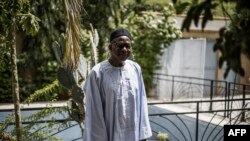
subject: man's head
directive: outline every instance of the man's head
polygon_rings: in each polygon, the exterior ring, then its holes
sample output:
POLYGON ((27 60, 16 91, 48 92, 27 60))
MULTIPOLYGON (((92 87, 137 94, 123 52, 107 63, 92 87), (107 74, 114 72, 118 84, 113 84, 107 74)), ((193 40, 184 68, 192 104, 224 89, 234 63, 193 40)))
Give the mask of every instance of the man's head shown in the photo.
POLYGON ((114 64, 112 65, 118 65, 119 67, 119 64, 123 64, 124 61, 129 58, 130 55, 132 50, 131 45, 131 40, 132 38, 130 32, 125 29, 117 29, 112 32, 110 36, 110 43, 109 48, 111 52, 111 58, 110 58, 114 64))
POLYGON ((115 30, 111 33, 110 38, 110 42, 111 42, 115 39, 121 36, 127 36, 131 41, 132 39, 130 32, 125 29, 116 29, 118 30, 115 30))

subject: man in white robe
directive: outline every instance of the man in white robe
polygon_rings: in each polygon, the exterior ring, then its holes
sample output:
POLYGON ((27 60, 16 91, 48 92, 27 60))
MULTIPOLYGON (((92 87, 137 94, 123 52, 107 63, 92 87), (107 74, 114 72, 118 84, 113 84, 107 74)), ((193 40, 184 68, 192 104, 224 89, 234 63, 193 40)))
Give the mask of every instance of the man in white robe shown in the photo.
POLYGON ((85 83, 84 90, 86 97, 86 105, 85 128, 83 141, 137 141, 144 140, 152 135, 148 116, 147 99, 140 66, 135 62, 128 60, 132 50, 131 45, 131 34, 125 29, 118 29, 111 33, 109 49, 111 53, 109 60, 106 60, 94 66, 85 83))

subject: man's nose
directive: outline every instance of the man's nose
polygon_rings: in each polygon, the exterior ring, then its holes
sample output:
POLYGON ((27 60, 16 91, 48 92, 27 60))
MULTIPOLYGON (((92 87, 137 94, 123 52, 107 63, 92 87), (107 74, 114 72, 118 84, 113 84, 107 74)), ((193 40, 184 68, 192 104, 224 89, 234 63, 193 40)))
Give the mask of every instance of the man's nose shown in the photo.
POLYGON ((123 50, 127 50, 127 47, 124 45, 119 47, 121 48, 119 49, 123 50))

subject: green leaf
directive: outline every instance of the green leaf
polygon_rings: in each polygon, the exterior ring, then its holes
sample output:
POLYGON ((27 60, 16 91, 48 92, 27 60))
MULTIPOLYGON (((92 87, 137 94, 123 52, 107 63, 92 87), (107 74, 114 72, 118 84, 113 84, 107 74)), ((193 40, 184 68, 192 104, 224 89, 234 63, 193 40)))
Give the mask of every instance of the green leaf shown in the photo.
POLYGON ((197 28, 199 21, 199 20, 203 10, 204 10, 205 3, 204 5, 204 3, 200 3, 202 4, 195 6, 195 11, 194 9, 193 15, 194 23, 197 28))
POLYGON ((27 31, 27 33, 33 36, 37 34, 39 30, 39 25, 40 19, 32 14, 30 13, 26 14, 21 14, 17 15, 21 17, 20 18, 19 24, 22 25, 22 29, 25 31, 27 31))
POLYGON ((172 0, 172 1, 174 4, 177 3, 177 0, 172 0))
POLYGON ((195 11, 195 7, 194 6, 188 11, 187 15, 182 24, 182 28, 181 29, 182 31, 186 29, 188 31, 189 31, 189 27, 190 28, 193 17, 193 12, 195 11))
POLYGON ((176 12, 176 14, 180 14, 184 13, 185 10, 189 7, 191 3, 189 2, 179 2, 181 3, 177 3, 174 5, 176 12))

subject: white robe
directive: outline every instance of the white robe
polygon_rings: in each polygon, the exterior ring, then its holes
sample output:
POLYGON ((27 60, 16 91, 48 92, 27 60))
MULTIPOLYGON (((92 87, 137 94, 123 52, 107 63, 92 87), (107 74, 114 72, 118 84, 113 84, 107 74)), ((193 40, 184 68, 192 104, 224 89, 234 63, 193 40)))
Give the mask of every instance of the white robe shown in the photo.
POLYGON ((113 67, 107 60, 98 64, 93 68, 88 77, 85 83, 84 87, 84 91, 86 95, 86 106, 85 127, 83 141, 140 141, 138 140, 149 138, 152 134, 149 122, 148 113, 147 101, 144 84, 141 72, 140 66, 136 63, 130 60, 126 60, 124 67, 113 67))

